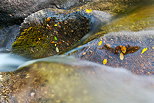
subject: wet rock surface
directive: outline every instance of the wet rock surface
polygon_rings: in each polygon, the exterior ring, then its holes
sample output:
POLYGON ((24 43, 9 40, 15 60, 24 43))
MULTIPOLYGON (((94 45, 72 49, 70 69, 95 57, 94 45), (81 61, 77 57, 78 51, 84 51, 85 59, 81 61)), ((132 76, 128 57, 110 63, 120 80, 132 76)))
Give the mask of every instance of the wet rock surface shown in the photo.
POLYGON ((15 40, 18 35, 19 35, 19 29, 20 31, 19 26, 20 25, 12 25, 14 26, 10 26, 5 28, 0 29, 0 51, 7 50, 7 51, 11 51, 12 45, 12 44, 15 40))
POLYGON ((26 18, 24 22, 21 26, 19 38, 18 36, 13 44, 12 49, 13 53, 15 53, 26 57, 33 58, 38 58, 45 57, 53 55, 62 53, 68 50, 77 42, 82 38, 89 32, 90 32, 92 25, 90 18, 86 17, 89 15, 87 14, 82 14, 82 12, 78 12, 68 13, 67 11, 61 10, 46 9, 44 10, 38 11, 37 13, 33 14, 27 18, 26 18))
POLYGON ((47 5, 51 3, 47 0, 30 1, 20 1, 3 0, 0 5, 0 16, 2 21, 0 25, 0 44, 0 52, 2 51, 11 50, 11 53, 1 53, 0 54, 0 60, 7 62, 0 62, 0 102, 3 103, 139 103, 143 102, 150 103, 154 102, 153 96, 154 88, 154 80, 153 76, 154 72, 154 41, 154 24, 153 20, 154 16, 153 8, 154 0, 145 1, 147 0, 88 0, 84 1, 76 0, 58 0, 51 2, 55 4, 47 5), (6 27, 9 25, 21 23, 24 17, 27 17, 22 24, 19 32, 19 26, 14 26, 6 27), (16 53, 16 54, 35 59, 35 60, 29 60, 22 57, 11 54, 12 53, 16 53), (66 57, 62 56, 50 56, 53 55, 61 54, 65 53, 66 57), (52 9, 44 9, 36 12, 39 9, 45 8, 50 6, 52 9), (52 8, 58 8, 71 9, 67 10, 54 9, 52 8), (77 59, 67 56, 70 55, 81 59, 77 59), (3 29, 3 27, 6 21, 8 21, 3 29), (78 43, 82 45, 77 48, 78 43), (81 3, 88 3, 82 6, 81 3), (16 36, 17 36, 15 43, 14 41, 16 36), (36 59, 34 58, 43 58, 41 59, 36 59), (24 5, 23 7, 18 4, 24 5), (1 5, 3 3, 5 7, 1 5))
POLYGON ((1 95, 0 100, 3 103, 21 103, 25 102, 32 103, 105 103, 114 101, 114 103, 124 102, 128 103, 132 102, 137 103, 141 101, 145 101, 151 103, 154 101, 152 95, 154 90, 153 86, 154 82, 151 77, 145 77, 137 76, 121 68, 118 72, 114 69, 106 66, 100 65, 90 62, 72 58, 66 57, 52 57, 41 60, 35 61, 25 66, 14 72, 6 73, 2 73, 2 77, 0 85, 1 85, 0 94, 1 95), (146 96, 146 99, 141 97, 146 96), (124 101, 129 99, 129 101, 124 101), (137 89, 135 89, 136 87, 137 85, 137 89))
POLYGON ((99 37, 103 36, 108 33, 112 32, 127 31, 132 31, 136 32, 137 31, 149 29, 153 30, 154 24, 153 17, 154 19, 154 13, 153 11, 154 7, 153 3, 143 6, 141 6, 136 9, 133 10, 128 13, 127 13, 124 15, 122 15, 117 18, 114 16, 112 17, 112 21, 108 22, 105 26, 104 24, 99 31, 90 37, 89 37, 85 43, 87 43, 87 42, 99 37))
POLYGON ((25 1, 21 0, 2 0, 4 1, 0 1, 0 23, 1 25, 5 25, 8 24, 6 25, 18 24, 16 23, 20 24, 23 20, 24 18, 33 13, 38 11, 39 10, 47 8, 56 8, 67 9, 73 6, 76 6, 84 4, 84 3, 88 1, 86 0, 56 0, 23 0, 25 1))
POLYGON ((130 32, 125 32, 127 31, 119 32, 115 32, 107 34, 104 36, 94 40, 85 45, 81 46, 79 50, 75 51, 75 53, 71 54, 78 58, 82 58, 83 59, 88 60, 102 64, 104 64, 103 61, 106 60, 107 60, 105 64, 109 66, 116 67, 122 67, 127 69, 133 72, 133 73, 140 74, 153 75, 154 71, 153 65, 154 57, 154 48, 153 50, 154 42, 154 37, 153 30, 146 30, 148 31, 130 32))
MULTIPOLYGON (((91 0, 91 2, 89 2, 86 4, 82 6, 80 6, 80 10, 81 9, 90 9, 104 11, 112 14, 113 15, 126 14, 135 8, 136 8, 144 4, 144 5, 149 4, 153 1, 151 0, 149 0, 149 2, 144 1, 146 0, 91 0)), ((73 8, 74 9, 79 9, 79 8, 75 8, 77 7, 73 8)))

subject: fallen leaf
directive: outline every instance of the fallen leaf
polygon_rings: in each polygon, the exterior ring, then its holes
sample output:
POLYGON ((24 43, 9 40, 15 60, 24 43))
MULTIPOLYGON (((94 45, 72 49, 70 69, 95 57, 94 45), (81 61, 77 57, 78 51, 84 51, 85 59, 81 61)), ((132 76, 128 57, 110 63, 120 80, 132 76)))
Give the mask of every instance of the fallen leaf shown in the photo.
POLYGON ((124 60, 124 54, 122 53, 120 53, 120 60, 124 60))
POLYGON ((105 64, 107 64, 108 60, 107 62, 107 59, 104 59, 102 63, 105 64))
POLYGON ((86 13, 91 13, 92 11, 92 9, 86 9, 86 11, 85 9, 86 13))
POLYGON ((56 36, 54 36, 54 40, 58 40, 56 36))
POLYGON ((102 45, 102 41, 99 41, 98 44, 98 46, 101 46, 102 45))
POLYGON ((122 53, 126 53, 127 48, 124 46, 120 46, 121 51, 122 53))
POLYGON ((58 26, 58 24, 54 24, 54 26, 58 26))
POLYGON ((139 50, 141 48, 138 46, 131 46, 127 45, 126 47, 127 49, 125 54, 128 54, 133 53, 139 50))
POLYGON ((46 20, 48 23, 51 19, 51 17, 48 17, 46 20))
POLYGON ((51 41, 51 43, 56 43, 53 41, 51 41))
POLYGON ((142 49, 142 50, 141 54, 145 53, 148 49, 149 48, 146 48, 142 49))
POLYGON ((56 52, 59 52, 59 48, 57 46, 56 48, 56 52))

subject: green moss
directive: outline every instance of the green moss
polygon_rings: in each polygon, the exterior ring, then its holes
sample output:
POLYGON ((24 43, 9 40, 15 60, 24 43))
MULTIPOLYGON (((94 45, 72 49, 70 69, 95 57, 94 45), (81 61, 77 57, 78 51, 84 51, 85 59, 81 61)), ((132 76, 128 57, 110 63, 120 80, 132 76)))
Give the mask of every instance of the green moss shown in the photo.
POLYGON ((44 56, 42 55, 46 52, 44 51, 52 48, 49 46, 53 46, 50 43, 50 39, 49 39, 47 34, 44 33, 44 31, 48 32, 47 31, 43 26, 39 26, 37 27, 30 27, 22 32, 21 34, 13 44, 12 47, 14 49, 12 49, 14 53, 18 53, 23 56, 28 56, 28 55, 33 58, 33 57, 37 57, 41 56, 39 57, 44 56))
MULTIPOLYGON (((48 17, 48 21, 46 18, 42 18, 43 22, 42 24, 32 24, 30 21, 31 25, 27 27, 29 28, 25 28, 27 24, 22 25, 21 31, 20 35, 13 44, 12 47, 12 52, 29 58, 40 58, 49 56, 63 53, 70 49, 72 46, 86 34, 89 32, 90 28, 89 19, 88 19, 80 14, 72 13, 67 19, 62 21, 54 17, 49 19, 48 17), (58 24, 56 27, 55 24, 58 24)), ((63 14, 58 14, 61 15, 65 15, 63 14)))

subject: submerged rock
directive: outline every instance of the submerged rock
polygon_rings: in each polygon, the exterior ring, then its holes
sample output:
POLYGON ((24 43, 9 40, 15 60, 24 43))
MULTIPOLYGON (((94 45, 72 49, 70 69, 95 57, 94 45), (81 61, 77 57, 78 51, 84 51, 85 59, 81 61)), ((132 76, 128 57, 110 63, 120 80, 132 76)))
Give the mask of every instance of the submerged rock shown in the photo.
MULTIPOLYGON (((98 26, 101 23, 105 23, 109 19, 102 19, 98 17, 101 17, 97 15, 95 16, 96 11, 92 13, 87 13, 84 11, 74 11, 76 12, 62 10, 58 9, 44 9, 33 14, 26 18, 24 22, 21 26, 20 34, 17 38, 15 42, 13 43, 12 48, 13 53, 19 54, 19 55, 31 58, 38 58, 45 57, 57 54, 60 54, 65 52, 72 48, 72 47, 76 45, 76 43, 80 41, 83 37, 89 33, 92 34, 96 29, 97 31, 98 26)), ((104 15, 104 14, 109 18, 111 17, 106 15, 108 14, 103 12, 99 12, 99 13, 104 15)))
POLYGON ((151 4, 142 6, 138 8, 137 8, 129 13, 124 15, 123 17, 118 18, 109 24, 103 27, 102 26, 102 30, 103 30, 107 32, 113 32, 123 30, 136 31, 143 30, 150 27, 150 28, 154 27, 154 23, 153 18, 154 20, 154 11, 153 13, 154 7, 154 2, 151 4))
POLYGON ((90 9, 104 11, 112 14, 113 15, 120 15, 125 14, 129 12, 135 8, 136 8, 142 5, 142 6, 148 4, 152 4, 150 3, 154 1, 152 0, 148 0, 150 1, 144 0, 91 0, 91 2, 89 2, 86 4, 82 6, 79 7, 81 8, 76 7, 72 9, 90 9))
POLYGON ((146 31, 132 32, 123 31, 119 32, 115 32, 107 34, 104 36, 94 40, 85 45, 81 46, 80 49, 71 54, 72 55, 73 55, 76 57, 91 61, 102 64, 105 64, 109 66, 116 67, 122 67, 127 69, 133 72, 133 73, 140 74, 153 75, 154 73, 154 63, 153 65, 154 57, 154 33, 153 35, 154 30, 144 30, 146 31))
POLYGON ((46 58, 34 61, 27 62, 28 64, 16 71, 10 73, 4 72, 6 73, 1 73, 1 79, 0 86, 1 84, 0 93, 0 103, 6 102, 13 103, 25 103, 23 102, 32 103, 113 103, 111 102, 118 103, 124 102, 127 103, 138 103, 143 101, 147 103, 153 103, 154 101, 153 97, 154 87, 154 81, 153 77, 143 77, 135 75, 121 68, 117 69, 97 64, 90 62, 77 59, 69 57, 49 57, 51 58, 46 58))
POLYGON ((116 17, 115 15, 112 20, 113 21, 108 22, 107 24, 102 26, 100 30, 95 34, 89 37, 85 43, 87 43, 87 42, 99 37, 103 36, 108 33, 112 32, 127 31, 136 31, 134 32, 138 31, 148 29, 146 30, 151 29, 153 29, 154 27, 154 11, 153 13, 154 6, 154 2, 150 2, 151 4, 140 5, 140 6, 135 8, 135 10, 133 7, 129 7, 132 9, 130 11, 125 13, 125 14, 120 16, 120 15, 116 17))

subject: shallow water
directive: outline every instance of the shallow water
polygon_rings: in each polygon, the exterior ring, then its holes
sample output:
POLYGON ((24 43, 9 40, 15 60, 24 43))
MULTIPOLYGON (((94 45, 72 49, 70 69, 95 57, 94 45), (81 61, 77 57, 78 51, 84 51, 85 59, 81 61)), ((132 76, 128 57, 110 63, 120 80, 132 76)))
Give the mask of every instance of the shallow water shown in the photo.
MULTIPOLYGON (((129 0, 124 3, 114 2, 117 0, 113 0, 114 4, 110 1, 97 0, 94 2, 90 2, 80 8, 91 9, 96 9, 91 12, 100 20, 100 23, 104 24, 99 27, 98 31, 93 32, 94 36, 88 43, 71 50, 61 55, 50 56, 45 58, 35 59, 34 60, 25 58, 11 53, 11 46, 19 32, 20 26, 16 25, 4 28, 0 30, 0 102, 3 103, 72 103, 154 103, 154 75, 154 54, 154 36, 153 19, 154 15, 153 9, 152 0, 150 2, 152 3, 147 3, 145 7, 136 8, 137 7, 133 0, 128 6, 129 0), (137 46, 141 48, 133 53, 125 55, 123 60, 119 59, 119 54, 116 55, 110 51, 102 49, 99 49, 105 44, 109 44, 113 48, 120 45, 125 45, 137 46), (142 54, 141 53, 144 48, 148 48, 149 49, 142 54), (129 12, 124 8, 132 7, 129 12), (107 58, 107 63, 101 62, 107 58), (125 13, 118 16, 114 16, 120 13, 125 13), (136 11, 131 11, 134 7, 136 11), (97 5, 101 4, 103 7, 97 5), (119 8, 121 4, 123 6, 119 8), (102 40, 102 44, 99 42, 102 40), (143 74, 141 75, 135 75, 137 74, 143 74), (147 6, 150 4, 152 6, 147 6), (128 12, 125 14, 126 10, 128 12)), ((67 3, 60 6, 65 7, 74 5, 74 3, 79 1, 70 0, 74 2, 69 2, 69 0, 65 0, 67 3)), ((23 16, 19 10, 15 16, 19 15, 23 16)), ((27 10, 26 15, 31 11, 27 10)), ((13 3, 14 5, 17 3, 13 3)), ((37 18, 33 18, 32 20, 37 18)), ((92 34, 88 33, 90 34, 87 37, 92 34)))
POLYGON ((3 82, 7 82, 3 88, 13 92, 10 92, 12 96, 5 94, 7 96, 12 99, 7 100, 11 103, 18 102, 23 103, 25 100, 29 103, 33 101, 40 103, 44 103, 45 101, 48 103, 57 103, 56 101, 71 103, 124 103, 122 102, 129 103, 153 103, 154 101, 153 97, 154 87, 153 89, 154 83, 154 76, 142 76, 136 75, 122 68, 113 68, 106 66, 87 61, 80 60, 73 57, 63 56, 55 56, 47 58, 29 61, 20 66, 20 69, 16 71, 11 74, 3 74, 3 79, 0 80, 3 82), (5 77, 6 79, 8 81, 5 81, 5 77), (14 84, 11 83, 14 82, 14 84))
POLYGON ((8 53, 0 53, 0 62, 1 60, 0 65, 0 72, 7 72, 17 70, 18 66, 19 66, 26 62, 28 59, 12 54, 8 53))

